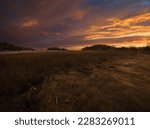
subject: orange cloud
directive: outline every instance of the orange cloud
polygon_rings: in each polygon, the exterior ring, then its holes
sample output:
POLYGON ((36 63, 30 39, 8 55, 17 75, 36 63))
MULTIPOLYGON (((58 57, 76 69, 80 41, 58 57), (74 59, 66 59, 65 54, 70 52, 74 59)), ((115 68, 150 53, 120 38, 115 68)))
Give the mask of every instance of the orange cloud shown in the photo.
POLYGON ((145 26, 141 25, 141 23, 146 22, 150 22, 150 13, 145 13, 147 14, 138 15, 130 18, 126 18, 122 19, 116 18, 107 19, 106 22, 108 24, 102 25, 93 25, 88 28, 86 28, 88 29, 84 32, 88 35, 84 38, 87 40, 92 40, 104 38, 113 38, 129 36, 150 36, 150 26, 145 26))
POLYGON ((21 24, 21 28, 30 28, 31 27, 36 26, 40 23, 35 19, 29 19, 31 20, 27 20, 22 23, 21 24))

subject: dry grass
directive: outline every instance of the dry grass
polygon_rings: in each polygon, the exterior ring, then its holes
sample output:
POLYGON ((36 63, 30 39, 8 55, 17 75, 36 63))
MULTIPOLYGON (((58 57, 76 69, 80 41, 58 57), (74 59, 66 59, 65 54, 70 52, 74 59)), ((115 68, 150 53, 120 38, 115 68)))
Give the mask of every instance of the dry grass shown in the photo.
POLYGON ((149 86, 150 80, 149 78, 150 74, 150 67, 149 54, 145 53, 128 51, 118 51, 114 51, 90 52, 70 52, 38 53, 26 54, 6 55, 0 56, 0 104, 0 111, 150 111, 150 84, 149 86))

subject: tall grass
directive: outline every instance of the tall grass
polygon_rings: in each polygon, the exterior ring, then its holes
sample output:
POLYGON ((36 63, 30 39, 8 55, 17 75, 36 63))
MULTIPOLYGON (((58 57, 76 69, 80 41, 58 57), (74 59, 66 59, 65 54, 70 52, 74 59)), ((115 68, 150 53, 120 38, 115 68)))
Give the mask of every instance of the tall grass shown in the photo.
MULTIPOLYGON (((139 55, 138 52, 126 51, 127 52, 111 50, 106 52, 107 51, 96 52, 92 51, 82 52, 69 52, 35 53, 22 54, 8 55, 0 55, 0 101, 1 105, 0 107, 0 111, 139 111, 141 110, 146 111, 150 108, 147 102, 150 99, 148 95, 149 91, 143 89, 138 87, 129 87, 128 84, 136 85, 139 80, 142 84, 145 80, 145 79, 140 77, 139 75, 143 74, 143 68, 147 68, 149 70, 147 66, 150 63, 144 64, 146 65, 141 68, 141 72, 133 74, 131 70, 129 73, 123 72, 117 72, 119 67, 115 68, 117 64, 113 64, 112 62, 117 60, 126 59, 134 57, 135 59, 139 55), (129 79, 133 76, 137 76, 137 80, 134 82, 129 79), (121 75, 121 81, 117 80, 121 75), (127 79, 131 83, 125 83, 127 79), (113 71, 118 73, 111 72, 113 71), (125 103, 121 102, 125 101, 125 103)), ((150 81, 146 78, 146 81, 148 82, 150 81)), ((147 85, 144 82, 143 86, 147 85)))

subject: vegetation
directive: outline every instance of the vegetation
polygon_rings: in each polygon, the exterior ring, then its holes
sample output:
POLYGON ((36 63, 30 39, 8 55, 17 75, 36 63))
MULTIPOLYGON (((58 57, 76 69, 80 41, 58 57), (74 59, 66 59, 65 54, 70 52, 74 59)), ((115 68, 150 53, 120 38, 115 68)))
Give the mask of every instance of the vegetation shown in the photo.
POLYGON ((34 49, 26 48, 18 46, 8 43, 4 42, 0 42, 0 51, 6 51, 4 50, 15 51, 28 50, 32 50, 34 49))
POLYGON ((124 51, 120 50, 116 51, 112 50, 106 51, 99 51, 59 52, 32 53, 24 54, 2 55, 0 57, 0 111, 150 111, 150 84, 150 67, 149 52, 145 53, 141 51, 124 51))
POLYGON ((140 49, 144 50, 142 51, 150 51, 150 46, 147 46, 140 49))
POLYGON ((105 50, 116 49, 114 47, 106 45, 94 45, 92 46, 83 48, 82 50, 105 50))
POLYGON ((67 51, 67 49, 63 48, 51 47, 53 48, 49 48, 46 50, 51 51, 67 51))
POLYGON ((81 50, 84 51, 90 51, 88 50, 92 51, 90 50, 94 51, 92 50, 99 50, 97 51, 104 50, 124 50, 137 51, 150 51, 150 46, 148 45, 144 47, 125 47, 117 48, 112 46, 106 45, 94 45, 92 46, 86 47, 81 50))

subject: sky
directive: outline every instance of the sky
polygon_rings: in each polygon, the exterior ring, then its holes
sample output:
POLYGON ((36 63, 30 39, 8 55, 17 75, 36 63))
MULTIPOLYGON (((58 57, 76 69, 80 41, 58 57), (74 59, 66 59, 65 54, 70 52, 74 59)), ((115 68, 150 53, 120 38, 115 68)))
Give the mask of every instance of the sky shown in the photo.
POLYGON ((0 42, 10 42, 22 46, 36 48, 59 47, 67 48, 73 50, 77 50, 82 48, 86 46, 90 46, 96 44, 103 44, 117 46, 117 47, 124 46, 143 46, 147 45, 150 41, 150 0, 0 0, 0 42))

